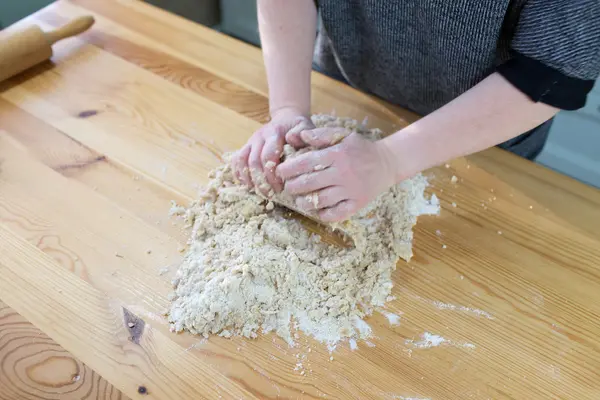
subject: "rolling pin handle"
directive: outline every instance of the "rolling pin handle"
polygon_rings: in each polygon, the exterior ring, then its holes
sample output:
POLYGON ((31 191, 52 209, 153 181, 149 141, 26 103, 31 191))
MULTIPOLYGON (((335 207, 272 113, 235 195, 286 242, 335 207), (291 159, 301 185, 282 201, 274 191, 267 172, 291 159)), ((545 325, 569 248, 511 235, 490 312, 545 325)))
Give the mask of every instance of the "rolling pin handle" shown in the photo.
POLYGON ((89 29, 94 23, 94 18, 91 16, 83 16, 75 19, 63 26, 53 31, 46 33, 46 37, 50 45, 52 45, 58 41, 69 37, 77 35, 89 29))

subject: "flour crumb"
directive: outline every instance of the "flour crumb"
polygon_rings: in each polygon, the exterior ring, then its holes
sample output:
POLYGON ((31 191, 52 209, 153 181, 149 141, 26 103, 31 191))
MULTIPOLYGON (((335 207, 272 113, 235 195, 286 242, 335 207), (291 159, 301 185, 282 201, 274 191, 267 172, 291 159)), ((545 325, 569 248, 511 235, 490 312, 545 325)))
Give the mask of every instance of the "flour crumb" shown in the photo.
POLYGON ((274 161, 270 160, 266 162, 264 166, 269 170, 274 170, 276 163, 274 161))
POLYGON ((381 310, 383 311, 380 311, 387 319, 391 326, 396 326, 400 325, 400 321, 401 317, 399 315, 389 312, 385 311, 381 310))
POLYGON ((457 342, 452 340, 447 339, 439 335, 428 332, 424 332, 421 336, 421 340, 417 342, 409 339, 405 340, 405 344, 417 349, 428 349, 444 345, 447 346, 452 346, 471 350, 477 348, 474 344, 466 342, 461 341, 457 342))
POLYGON ((349 345, 351 350, 353 351, 357 349, 358 349, 358 347, 357 343, 355 339, 351 338, 350 340, 349 338, 349 345))
POLYGON ((453 175, 451 178, 450 182, 453 184, 456 184, 458 182, 458 178, 457 177, 453 175))
POLYGON ((438 215, 440 211, 440 204, 439 200, 435 194, 432 194, 429 200, 424 203, 419 211, 419 215, 438 215))
POLYGON ((410 345, 415 348, 426 349, 439 346, 443 344, 448 342, 448 340, 439 335, 428 333, 430 332, 426 332, 421 336, 421 340, 417 342, 409 339, 405 340, 405 344, 410 345))
POLYGON ((393 399, 398 400, 432 400, 428 398, 407 397, 401 396, 394 396, 393 399))
POLYGON ((169 272, 169 267, 167 266, 163 267, 158 271, 160 272, 158 272, 160 276, 164 275, 169 272))
MULTIPOLYGON (((433 196, 428 200, 423 193, 428 183, 424 176, 418 175, 392 187, 343 224, 344 231, 352 236, 356 247, 342 248, 320 241, 298 221, 287 217, 285 211, 254 190, 236 183, 226 154, 226 163, 211 172, 211 179, 200 195, 188 208, 174 205, 171 213, 183 219, 191 231, 188 249, 173 281, 174 291, 170 297, 171 305, 168 315, 170 330, 176 332, 187 331, 207 337, 211 335, 255 337, 260 333, 274 332, 293 347, 298 339, 291 331, 301 331, 326 345, 331 353, 342 340, 365 340, 372 336, 371 327, 364 320, 375 308, 384 307, 393 286, 391 276, 399 259, 409 260, 412 256, 413 228, 422 212, 439 213, 439 200, 433 196)), ((348 133, 356 132, 372 140, 380 139, 381 131, 374 129, 365 130, 354 120, 317 114, 312 120, 317 127, 344 127, 348 133)), ((282 158, 293 157, 302 152, 285 145, 282 158)), ((279 201, 279 193, 274 195, 274 200, 279 201)))

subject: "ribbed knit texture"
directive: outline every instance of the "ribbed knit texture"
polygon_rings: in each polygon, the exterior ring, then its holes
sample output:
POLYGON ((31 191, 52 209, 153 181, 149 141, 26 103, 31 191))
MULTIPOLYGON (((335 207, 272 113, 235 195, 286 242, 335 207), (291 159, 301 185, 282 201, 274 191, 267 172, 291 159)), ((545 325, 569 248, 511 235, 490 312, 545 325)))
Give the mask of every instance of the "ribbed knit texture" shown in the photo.
POLYGON ((593 80, 597 78, 600 73, 600 0, 528 0, 523 10, 512 43, 513 49, 524 55, 539 61, 569 76, 582 79, 593 80))
MULTIPOLYGON (((318 0, 318 5, 322 21, 315 51, 314 68, 358 88, 423 115, 433 111, 454 99, 497 70, 533 100, 544 102, 559 108, 576 109, 584 105, 587 94, 600 73, 600 0, 318 0)), ((541 151, 551 126, 549 122, 500 146, 528 158, 533 158, 541 151)))
POLYGON ((475 85, 511 58, 512 51, 516 51, 573 78, 594 80, 600 72, 600 0, 359 0, 322 0, 318 2, 324 29, 320 31, 315 54, 315 64, 318 69, 333 76, 341 76, 351 85, 424 115, 442 106, 475 85))

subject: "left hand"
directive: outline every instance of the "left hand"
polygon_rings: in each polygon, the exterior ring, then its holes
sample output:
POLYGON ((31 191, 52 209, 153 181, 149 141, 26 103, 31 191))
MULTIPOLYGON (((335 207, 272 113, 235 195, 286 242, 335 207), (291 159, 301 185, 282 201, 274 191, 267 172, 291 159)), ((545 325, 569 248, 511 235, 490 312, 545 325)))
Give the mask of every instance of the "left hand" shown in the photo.
POLYGON ((276 173, 285 182, 284 191, 296 196, 296 205, 302 210, 317 210, 321 220, 325 222, 335 222, 345 220, 364 207, 386 189, 396 183, 395 164, 393 154, 383 141, 370 141, 357 134, 348 135, 347 130, 340 128, 319 128, 301 132, 303 142, 316 149, 285 161, 277 167, 276 173))

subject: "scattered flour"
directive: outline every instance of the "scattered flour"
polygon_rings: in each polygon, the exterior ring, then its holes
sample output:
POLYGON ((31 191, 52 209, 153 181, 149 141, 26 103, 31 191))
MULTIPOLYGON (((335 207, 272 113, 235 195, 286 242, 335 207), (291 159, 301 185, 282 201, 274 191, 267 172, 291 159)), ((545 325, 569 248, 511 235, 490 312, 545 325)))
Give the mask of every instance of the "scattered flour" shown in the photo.
POLYGON ((390 324, 390 325, 395 326, 400 325, 400 321, 401 317, 398 315, 387 311, 381 310, 380 313, 384 315, 387 319, 390 324))
MULTIPOLYGON (((437 300, 429 300, 417 295, 410 295, 414 298, 423 302, 429 303, 441 310, 459 311, 468 314, 479 317, 484 317, 490 320, 494 320, 495 319, 493 315, 483 310, 475 308, 447 303, 442 302, 437 300)), ((462 281, 465 277, 461 275, 460 278, 462 281)))
MULTIPOLYGON (((429 201, 424 198, 426 179, 420 175, 392 187, 345 223, 344 230, 351 233, 356 247, 344 248, 325 243, 316 235, 312 234, 297 220, 286 217, 286 212, 261 195, 235 182, 230 165, 223 165, 209 174, 211 180, 200 196, 188 209, 174 205, 172 213, 184 217, 191 229, 189 248, 173 282, 172 303, 168 315, 172 331, 187 331, 205 336, 215 334, 227 337, 238 335, 253 338, 260 332, 275 332, 292 346, 294 341, 293 329, 300 330, 335 349, 335 345, 342 339, 364 339, 371 336, 371 327, 362 319, 372 313, 375 307, 382 307, 390 295, 392 284, 391 275, 399 258, 411 259, 412 227, 423 212, 438 213, 439 201, 435 198, 429 201)), ((353 120, 320 115, 312 118, 317 127, 342 127, 375 139, 381 133, 377 130, 366 131, 353 120)), ((285 148, 284 153, 293 156, 293 149, 285 148)))
POLYGON ((396 394, 393 398, 393 399, 398 400, 432 400, 428 398, 406 397, 402 396, 396 396, 396 394))
POLYGON ((453 304, 445 303, 438 301, 432 301, 432 304, 437 308, 441 310, 449 310, 458 311, 478 316, 482 316, 488 319, 493 320, 494 318, 491 314, 485 311, 479 309, 463 306, 458 306, 453 304))
POLYGON ((430 200, 422 206, 419 215, 438 215, 440 210, 440 204, 439 200, 435 194, 432 194, 430 200))
POLYGON ((359 348, 358 347, 356 340, 354 338, 350 338, 352 339, 349 339, 349 345, 351 350, 353 351, 359 348))
POLYGON ((421 340, 417 342, 413 340, 409 339, 405 340, 405 344, 413 347, 419 349, 428 349, 433 347, 437 347, 443 345, 447 345, 465 348, 470 349, 474 349, 475 345, 470 343, 464 342, 457 342, 450 340, 446 339, 441 336, 427 332, 426 332, 421 335, 421 340))
POLYGON ((428 348, 435 347, 439 346, 444 343, 447 343, 448 341, 442 337, 438 335, 432 334, 426 331, 422 336, 422 340, 418 342, 414 342, 414 340, 407 339, 404 344, 409 344, 416 348, 428 348))
POLYGON ((169 267, 167 266, 163 267, 159 270, 159 275, 164 275, 169 272, 169 267))

